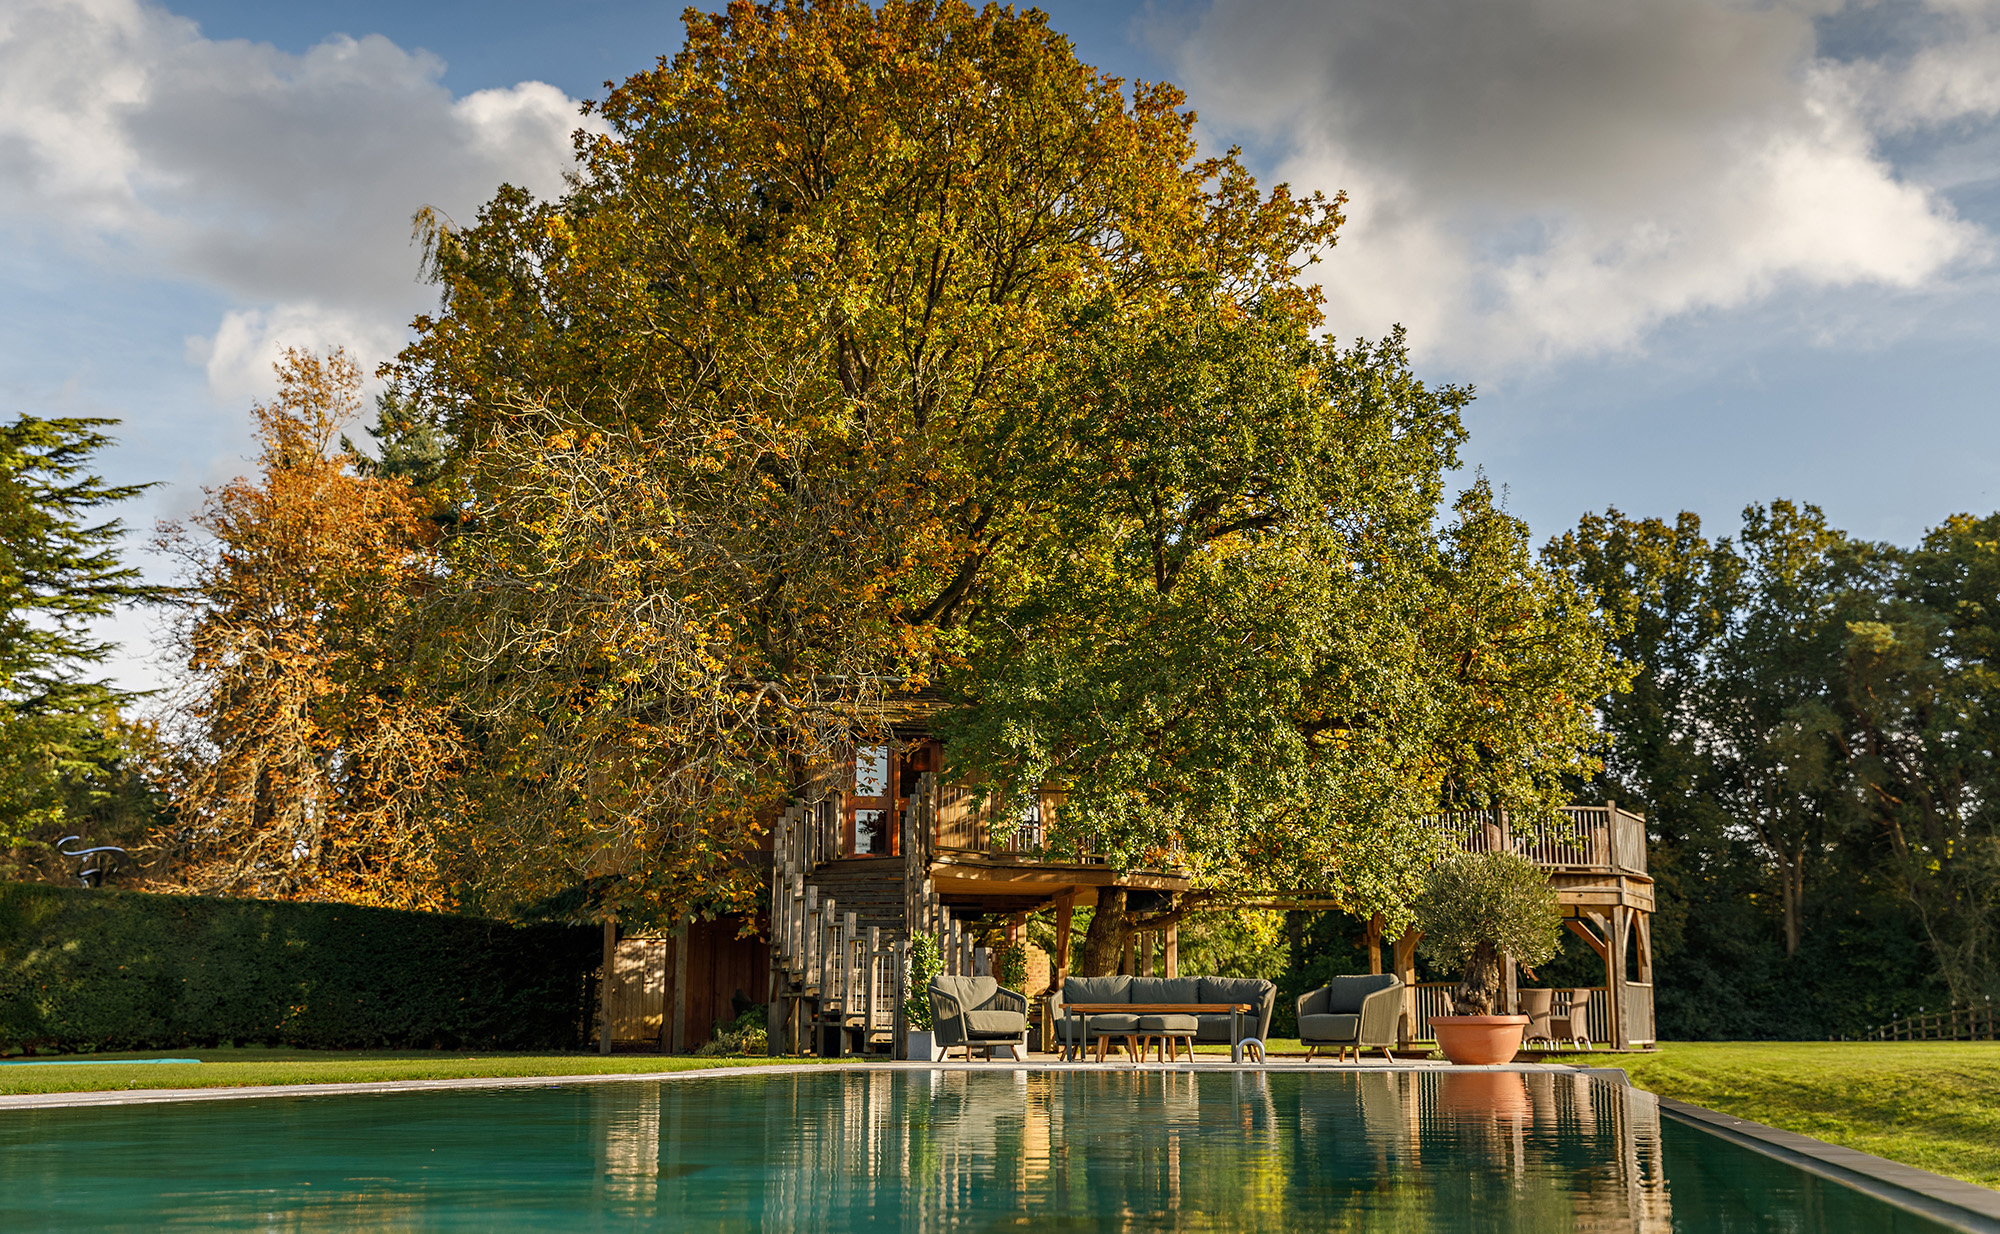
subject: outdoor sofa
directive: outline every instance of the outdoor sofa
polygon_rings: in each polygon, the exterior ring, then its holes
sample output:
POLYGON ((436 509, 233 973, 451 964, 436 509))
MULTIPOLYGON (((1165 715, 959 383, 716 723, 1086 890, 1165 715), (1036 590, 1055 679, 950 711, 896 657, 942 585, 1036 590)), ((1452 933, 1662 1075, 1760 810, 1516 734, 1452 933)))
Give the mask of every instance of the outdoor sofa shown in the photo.
POLYGON ((1395 1044, 1402 1003, 1402 981, 1392 974, 1335 976, 1327 985, 1301 996, 1296 1003, 1301 1043, 1308 1047, 1308 1062, 1320 1049, 1333 1048, 1343 1060, 1350 1050, 1358 1057, 1363 1050, 1379 1048, 1393 1061, 1390 1047, 1395 1044))
MULTIPOLYGON (((1143 1004, 1244 1003, 1253 1006, 1242 1018, 1244 1035, 1261 1041, 1267 1036, 1275 1002, 1275 983, 1257 978, 1108 976, 1066 978, 1062 990, 1048 995, 1048 1006, 1056 1040, 1066 1045, 1070 1024, 1064 1010, 1069 1003, 1134 1003, 1143 1004)), ((1100 1013, 1079 1017, 1078 1046, 1106 1039, 1140 1039, 1150 1037, 1191 1037, 1196 1042, 1236 1044, 1230 1040, 1232 1016, 1226 1013, 1178 1016, 1100 1013)))
POLYGON ((1008 1047, 1018 1061, 1026 1061, 1028 999, 1022 994, 1000 987, 993 977, 941 975, 933 978, 928 989, 936 1042, 945 1056, 953 1045, 962 1047, 968 1062, 974 1049, 981 1049, 990 1061, 994 1047, 1008 1047))

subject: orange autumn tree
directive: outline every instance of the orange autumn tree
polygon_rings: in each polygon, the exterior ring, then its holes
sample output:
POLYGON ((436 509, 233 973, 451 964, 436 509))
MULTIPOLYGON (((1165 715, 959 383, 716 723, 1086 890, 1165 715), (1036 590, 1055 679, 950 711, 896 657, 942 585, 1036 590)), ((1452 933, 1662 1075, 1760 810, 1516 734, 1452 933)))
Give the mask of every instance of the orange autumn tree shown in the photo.
POLYGON ((187 679, 172 711, 181 750, 173 791, 175 819, 164 836, 188 885, 203 891, 426 908, 446 906, 433 792, 447 786, 461 759, 461 741, 443 708, 417 696, 409 620, 434 575, 436 529, 423 496, 404 479, 363 475, 338 430, 359 411, 360 370, 341 350, 319 356, 290 349, 279 365, 277 399, 253 407, 261 449, 258 474, 215 489, 188 525, 163 524, 160 544, 185 564, 175 648, 187 679))

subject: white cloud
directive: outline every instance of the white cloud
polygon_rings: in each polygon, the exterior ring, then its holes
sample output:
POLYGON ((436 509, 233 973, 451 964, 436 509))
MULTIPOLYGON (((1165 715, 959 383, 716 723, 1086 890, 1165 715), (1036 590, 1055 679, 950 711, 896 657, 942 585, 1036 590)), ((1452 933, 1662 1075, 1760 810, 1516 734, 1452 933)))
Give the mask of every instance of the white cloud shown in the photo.
MULTIPOLYGON (((1891 125, 1990 114, 2000 101, 2000 57, 1963 54, 1943 39, 1896 63, 1833 63, 1817 47, 1826 5, 1737 4, 1719 0, 1330 0, 1219 0, 1173 48, 1206 125, 1272 142, 1282 151, 1279 177, 1353 198, 1337 254, 1322 267, 1331 325, 1341 334, 1378 334, 1400 320, 1428 353, 1488 372, 1636 345, 1659 323, 1684 314, 1739 308, 1785 288, 1929 288, 1987 252, 1987 234, 1955 215, 1938 190, 1902 177, 1878 148, 1891 125)), ((1964 10, 1932 23, 1958 31, 1986 20, 1964 10)))
POLYGON ((357 357, 388 357, 403 343, 402 323, 383 317, 326 309, 311 302, 287 302, 269 309, 230 310, 213 336, 189 338, 188 358, 205 370, 211 394, 220 401, 239 406, 271 392, 274 386, 272 363, 289 348, 308 350, 338 345, 357 357))
POLYGON ((569 134, 584 121, 562 91, 536 81, 456 98, 441 84, 442 62, 380 38, 332 38, 300 56, 251 42, 206 40, 193 23, 140 0, 11 0, 0 7, 0 215, 32 235, 53 236, 93 259, 215 287, 242 306, 226 314, 213 337, 192 348, 222 399, 269 387, 268 362, 282 345, 346 344, 371 363, 394 351, 409 316, 434 303, 434 293, 418 282, 418 254, 410 245, 411 215, 427 204, 464 219, 505 180, 545 195, 557 192, 570 159, 569 134))

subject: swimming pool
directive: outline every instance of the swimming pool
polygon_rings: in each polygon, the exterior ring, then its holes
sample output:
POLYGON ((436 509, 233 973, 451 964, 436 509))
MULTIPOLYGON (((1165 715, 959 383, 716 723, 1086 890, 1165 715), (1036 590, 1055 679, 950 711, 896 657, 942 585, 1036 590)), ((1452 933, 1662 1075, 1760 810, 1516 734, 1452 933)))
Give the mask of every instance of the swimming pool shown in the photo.
POLYGON ((1510 1072, 995 1070, 829 1071, 554 1087, 22 1111, 0 1115, 0 1229, 99 1228, 510 1230, 520 1229, 1105 1230, 1469 1230, 1932 1231, 1946 1228, 1659 1115, 1649 1096, 1579 1075, 1510 1072))

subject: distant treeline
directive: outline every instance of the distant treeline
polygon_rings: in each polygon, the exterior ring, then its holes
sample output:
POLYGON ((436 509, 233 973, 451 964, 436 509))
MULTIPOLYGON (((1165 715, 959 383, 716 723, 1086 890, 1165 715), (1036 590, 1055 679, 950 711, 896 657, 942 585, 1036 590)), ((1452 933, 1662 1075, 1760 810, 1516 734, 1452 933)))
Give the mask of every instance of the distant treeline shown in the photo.
MULTIPOLYGON (((1593 589, 1614 623, 1616 652, 1636 670, 1630 691, 1603 700, 1607 769, 1594 783, 1576 785, 1578 801, 1612 799, 1647 816, 1659 908, 1653 920, 1657 1027, 1662 1040, 1855 1038, 1915 1009, 1983 1002, 2000 991, 2000 836, 2000 516, 1949 518, 1910 549, 1856 539, 1830 526, 1820 508, 1781 501, 1748 509, 1737 537, 1709 538, 1691 512, 1672 521, 1594 514, 1546 547, 1545 560, 1593 589)), ((1286 988, 1301 990, 1366 963, 1359 919, 1329 913, 1300 916, 1286 988)), ((1561 957, 1535 974, 1541 985, 1601 985, 1602 963, 1574 938, 1561 957)))
POLYGON ((1920 1006, 1981 1001, 2000 991, 1994 932, 2000 920, 2000 764, 2000 516, 1949 518, 1908 549, 1856 539, 1830 526, 1820 509, 1781 501, 1748 509, 1736 538, 1705 537, 1697 516, 1636 520, 1610 509, 1550 544, 1546 557, 1591 586, 1616 624, 1618 653, 1638 668, 1631 691, 1605 701, 1608 769, 1586 795, 1613 796, 1648 815, 1660 907, 1654 926, 1659 1032, 1668 1038, 1816 1038, 1857 1035, 1920 1006))

